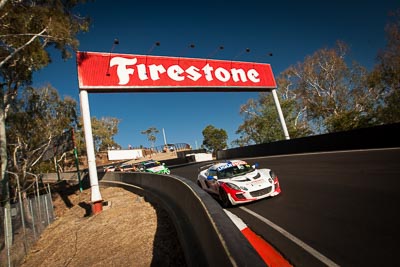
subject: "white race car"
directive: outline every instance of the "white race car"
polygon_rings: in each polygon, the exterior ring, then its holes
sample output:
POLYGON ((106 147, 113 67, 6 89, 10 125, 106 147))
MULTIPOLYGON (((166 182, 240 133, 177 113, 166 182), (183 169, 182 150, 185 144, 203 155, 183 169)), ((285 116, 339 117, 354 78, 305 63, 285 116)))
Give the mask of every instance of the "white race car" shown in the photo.
POLYGON ((246 161, 240 160, 232 160, 230 161, 214 163, 213 164, 200 167, 197 180, 197 184, 204 190, 220 200, 223 207, 225 208, 234 205, 255 201, 263 198, 275 196, 281 193, 281 189, 279 184, 278 177, 269 169, 257 169, 257 165, 250 166, 246 161))

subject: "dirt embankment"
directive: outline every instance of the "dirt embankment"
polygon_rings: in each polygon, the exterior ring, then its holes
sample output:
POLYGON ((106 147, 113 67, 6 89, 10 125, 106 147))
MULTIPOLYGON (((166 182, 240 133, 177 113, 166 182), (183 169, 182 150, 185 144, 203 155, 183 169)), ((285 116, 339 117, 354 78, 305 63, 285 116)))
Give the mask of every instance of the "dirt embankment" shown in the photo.
POLYGON ((142 197, 120 188, 112 187, 101 188, 101 196, 107 203, 102 212, 91 216, 90 193, 90 188, 80 192, 76 186, 69 186, 65 184, 53 192, 55 196, 54 205, 57 219, 44 231, 39 240, 32 248, 21 266, 49 266, 53 267, 62 266, 162 266, 186 266, 183 253, 173 224, 165 210, 153 203, 149 203, 142 197))

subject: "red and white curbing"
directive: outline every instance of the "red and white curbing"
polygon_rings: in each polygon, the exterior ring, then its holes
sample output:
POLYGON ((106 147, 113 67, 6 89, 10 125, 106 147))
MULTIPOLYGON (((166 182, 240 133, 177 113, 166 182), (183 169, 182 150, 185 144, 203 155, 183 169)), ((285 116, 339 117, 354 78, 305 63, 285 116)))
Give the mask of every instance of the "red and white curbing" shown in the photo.
POLYGON ((239 229, 249 242, 254 248, 267 265, 271 267, 277 266, 282 267, 292 267, 292 265, 277 251, 268 243, 263 239, 255 233, 238 217, 234 214, 224 209, 225 212, 228 216, 234 223, 239 229))

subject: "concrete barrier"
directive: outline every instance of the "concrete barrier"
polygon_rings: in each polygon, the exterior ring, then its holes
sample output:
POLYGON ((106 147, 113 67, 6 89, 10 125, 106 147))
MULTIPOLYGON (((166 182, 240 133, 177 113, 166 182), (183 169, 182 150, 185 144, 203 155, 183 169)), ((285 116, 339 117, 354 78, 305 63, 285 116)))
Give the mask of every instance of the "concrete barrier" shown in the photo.
POLYGON ((218 151, 217 152, 217 159, 227 159, 251 157, 256 157, 276 155, 319 152, 345 150, 367 149, 382 148, 400 147, 400 123, 390 124, 373 127, 341 132, 306 137, 248 146, 218 151))
POLYGON ((44 173, 39 176, 40 177, 44 180, 49 182, 64 181, 62 180, 70 181, 74 181, 78 182, 79 175, 81 178, 81 179, 87 175, 87 171, 80 171, 78 176, 78 172, 61 172, 57 174, 58 173, 44 173))
POLYGON ((249 242, 222 209, 220 205, 208 194, 199 188, 196 184, 189 180, 178 176, 170 175, 156 175, 148 173, 99 173, 99 178, 100 184, 108 186, 118 186, 135 193, 142 194, 151 201, 154 201, 162 206, 169 214, 177 230, 179 239, 184 251, 188 266, 265 266, 265 263, 249 242))

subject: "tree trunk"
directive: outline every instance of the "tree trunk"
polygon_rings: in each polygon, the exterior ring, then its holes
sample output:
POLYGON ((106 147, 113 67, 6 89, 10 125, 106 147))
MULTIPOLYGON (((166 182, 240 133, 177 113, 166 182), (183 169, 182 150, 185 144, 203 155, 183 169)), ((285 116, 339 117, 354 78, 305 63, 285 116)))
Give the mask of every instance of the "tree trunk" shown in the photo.
POLYGON ((7 167, 7 144, 6 140, 5 119, 5 115, 4 104, 0 109, 0 148, 1 170, 1 174, 2 196, 2 200, 4 204, 5 214, 4 220, 4 224, 5 242, 7 246, 11 246, 13 241, 12 234, 11 216, 11 212, 9 186, 9 181, 7 171, 6 173, 7 167))

